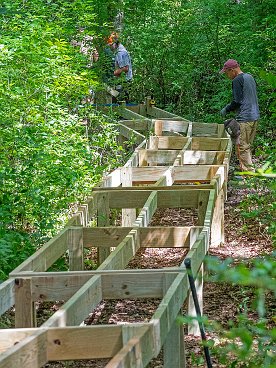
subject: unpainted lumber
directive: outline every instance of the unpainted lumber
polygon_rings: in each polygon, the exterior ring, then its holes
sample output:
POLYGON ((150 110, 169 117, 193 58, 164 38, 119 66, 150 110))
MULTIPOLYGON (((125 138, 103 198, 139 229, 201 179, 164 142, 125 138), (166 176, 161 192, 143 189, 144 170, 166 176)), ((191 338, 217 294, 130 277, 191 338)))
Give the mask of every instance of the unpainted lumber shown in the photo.
POLYGON ((24 367, 39 368, 47 363, 47 332, 42 329, 36 329, 33 333, 15 344, 0 355, 0 368, 20 368, 24 367))
POLYGON ((102 300, 102 293, 101 276, 94 276, 87 281, 69 300, 42 325, 42 327, 61 327, 78 325, 88 316, 89 312, 95 308, 102 300))
POLYGON ((155 327, 155 335, 156 343, 158 343, 158 346, 156 346, 157 354, 159 353, 168 333, 172 327, 175 320, 178 315, 181 308, 187 296, 188 290, 188 280, 186 270, 183 269, 183 272, 179 273, 168 289, 163 298, 156 311, 150 321, 155 327))
POLYGON ((69 228, 67 233, 68 235, 68 243, 69 269, 72 271, 78 270, 82 270, 84 265, 83 252, 83 228, 78 227, 76 228, 69 228))
POLYGON ((24 278, 19 279, 15 279, 15 328, 27 328, 36 327, 36 318, 35 309, 32 297, 32 282, 31 278, 24 278))
MULTIPOLYGON (((139 234, 140 240, 140 247, 143 248, 151 247, 155 248, 157 247, 162 248, 166 247, 170 248, 181 247, 189 247, 190 232, 200 231, 201 227, 160 227, 156 226, 154 227, 143 227, 136 229, 139 234)), ((101 228, 83 228, 84 240, 84 247, 88 248, 93 247, 117 247, 133 228, 129 227, 103 227, 101 228)))
POLYGON ((138 332, 135 332, 134 336, 129 338, 129 329, 126 329, 127 335, 125 339, 126 341, 124 345, 120 351, 112 358, 106 366, 106 368, 145 368, 152 358, 154 350, 153 351, 154 345, 151 325, 138 330, 138 332))
POLYGON ((123 347, 122 336, 122 326, 110 326, 106 325, 104 326, 69 327, 61 328, 49 328, 47 334, 47 341, 48 361, 68 360, 111 358, 123 347))
MULTIPOLYGON (((109 216, 110 210, 109 197, 109 193, 107 192, 101 192, 97 197, 97 226, 108 226, 109 224, 109 216)), ((100 264, 108 257, 110 253, 110 249, 106 248, 98 248, 98 254, 97 252, 98 258, 98 264, 100 264)))
POLYGON ((14 293, 14 288, 15 286, 14 279, 9 279, 0 284, 0 316, 13 306, 15 302, 14 293))
POLYGON ((36 252, 25 261, 22 263, 14 270, 10 274, 11 276, 15 273, 28 270, 31 271, 45 271, 58 259, 64 254, 67 249, 67 229, 65 228, 59 232, 56 236, 51 239, 43 246, 36 252))

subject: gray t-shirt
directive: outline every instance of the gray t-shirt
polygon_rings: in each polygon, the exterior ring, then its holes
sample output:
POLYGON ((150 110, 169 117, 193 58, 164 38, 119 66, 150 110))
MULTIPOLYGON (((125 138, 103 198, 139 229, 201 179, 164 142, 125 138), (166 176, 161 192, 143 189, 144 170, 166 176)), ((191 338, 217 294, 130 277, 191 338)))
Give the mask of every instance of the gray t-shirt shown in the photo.
POLYGON ((133 75, 132 74, 132 68, 131 59, 128 52, 122 44, 119 44, 115 57, 115 66, 121 68, 128 66, 128 71, 126 74, 126 80, 128 81, 132 80, 133 75))
POLYGON ((232 84, 233 100, 226 108, 226 112, 236 111, 236 121, 243 122, 254 121, 258 120, 260 116, 257 96, 256 85, 254 78, 250 74, 246 73, 239 74, 233 79, 232 84))

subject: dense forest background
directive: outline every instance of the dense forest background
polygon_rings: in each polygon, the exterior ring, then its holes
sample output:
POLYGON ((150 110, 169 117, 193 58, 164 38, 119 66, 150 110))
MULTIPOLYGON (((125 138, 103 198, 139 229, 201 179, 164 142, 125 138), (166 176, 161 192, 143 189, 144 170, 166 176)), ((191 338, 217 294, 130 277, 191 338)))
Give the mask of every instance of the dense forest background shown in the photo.
POLYGON ((0 1, 0 89, 0 189, 0 279, 6 277, 9 271, 29 255, 65 222, 73 206, 84 198, 103 173, 117 166, 126 157, 123 148, 116 143, 116 126, 89 104, 84 102, 91 90, 102 90, 103 62, 107 36, 114 30, 119 32, 121 40, 131 54, 134 72, 132 102, 142 102, 147 95, 153 95, 158 106, 195 121, 223 123, 218 111, 231 99, 231 82, 218 73, 227 58, 234 58, 239 61, 243 70, 253 74, 257 81, 262 118, 260 122, 255 152, 264 164, 264 171, 270 173, 275 167, 275 118, 276 114, 275 91, 276 84, 275 67, 276 4, 274 0, 257 0, 237 1, 225 0, 175 1, 171 0, 109 1, 86 0, 66 1, 43 0, 0 1), (99 61, 91 66, 88 54, 83 53, 74 45, 87 35, 93 37, 93 45, 99 53, 99 61))
MULTIPOLYGON (((253 196, 241 199, 242 214, 262 225, 276 243, 275 200, 276 184, 272 177, 276 171, 275 119, 276 115, 276 0, 121 0, 113 1, 91 0, 0 0, 0 282, 6 279, 11 271, 61 228, 79 203, 83 201, 103 174, 124 163, 129 152, 117 143, 117 132, 113 112, 104 115, 88 102, 92 91, 100 92, 103 88, 103 74, 106 39, 114 29, 120 34, 120 39, 131 55, 134 72, 132 102, 142 102, 148 94, 154 96, 157 106, 194 121, 223 123, 219 111, 231 100, 231 82, 218 72, 228 58, 238 59, 243 71, 252 73, 257 82, 261 116, 258 133, 254 145, 254 155, 257 159, 259 168, 249 184, 257 188, 253 196), (92 37, 92 48, 97 48, 100 60, 91 64, 90 53, 80 52, 79 43, 87 36, 92 37)), ((254 355, 251 367, 272 367, 271 348, 275 342, 275 328, 268 333, 265 322, 264 296, 266 292, 275 293, 275 261, 260 257, 250 271, 243 265, 229 273, 228 265, 209 265, 221 281, 237 282, 255 287, 259 296, 257 307, 260 318, 257 325, 249 329, 245 323, 232 331, 232 338, 240 337, 246 348, 240 352, 242 359, 246 359, 255 335, 259 334, 259 362, 254 355)))

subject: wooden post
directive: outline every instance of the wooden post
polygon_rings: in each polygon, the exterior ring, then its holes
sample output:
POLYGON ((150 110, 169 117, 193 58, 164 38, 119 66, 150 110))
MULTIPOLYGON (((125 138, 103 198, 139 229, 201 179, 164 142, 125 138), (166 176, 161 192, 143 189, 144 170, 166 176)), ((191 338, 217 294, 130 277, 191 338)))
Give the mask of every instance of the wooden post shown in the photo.
POLYGON ((155 120, 155 135, 158 136, 162 136, 163 126, 163 121, 161 120, 155 120))
MULTIPOLYGON (((166 337, 163 348, 163 352, 164 356, 163 358, 164 362, 164 368, 185 368, 186 366, 184 339, 183 325, 174 321, 172 326, 169 332, 166 337)), ((175 277, 174 275, 168 275, 168 274, 164 276, 163 285, 163 292, 165 296, 165 294, 171 285, 175 277)), ((181 315, 181 310, 178 314, 181 315)))
MULTIPOLYGON (((200 269, 195 280, 195 285, 199 304, 201 312, 202 315, 203 313, 203 263, 200 269)), ((189 335, 200 336, 200 331, 199 326, 197 320, 193 320, 188 326, 188 333, 189 335)), ((188 303, 188 315, 191 317, 195 317, 197 316, 192 295, 190 290, 189 294, 188 303)))
POLYGON ((83 270, 83 228, 77 227, 76 228, 72 228, 68 229, 68 239, 69 261, 69 269, 70 271, 74 271, 83 270))
POLYGON ((166 340, 164 344, 164 368, 185 368, 186 366, 185 350, 184 341, 183 325, 178 323, 175 321, 171 329, 167 335, 166 340))
MULTIPOLYGON (((97 208, 97 226, 101 227, 110 225, 109 224, 109 214, 110 210, 109 205, 109 197, 107 193, 103 194, 102 194, 98 197, 97 208)), ((98 265, 99 265, 108 257, 110 253, 110 249, 108 248, 98 248, 98 265)))
MULTIPOLYGON (((130 208, 123 208, 122 211, 122 226, 127 227, 131 227, 135 221, 136 219, 136 209, 130 208)), ((121 177, 122 187, 131 187, 132 185, 132 168, 127 168, 123 167, 121 171, 121 177)))
POLYGON ((32 299, 32 288, 31 290, 32 282, 32 278, 26 278, 22 279, 16 279, 15 282, 15 328, 27 328, 36 327, 36 319, 35 312, 34 303, 32 299))
POLYGON ((211 229, 211 238, 210 245, 213 246, 219 246, 223 244, 224 242, 224 191, 222 187, 216 199, 214 209, 212 220, 211 229))
POLYGON ((149 139, 149 147, 147 148, 151 149, 155 149, 158 150, 159 138, 156 136, 150 136, 149 139))
POLYGON ((200 192, 198 202, 198 221, 197 226, 204 226, 204 222, 208 203, 209 196, 207 192, 200 192))

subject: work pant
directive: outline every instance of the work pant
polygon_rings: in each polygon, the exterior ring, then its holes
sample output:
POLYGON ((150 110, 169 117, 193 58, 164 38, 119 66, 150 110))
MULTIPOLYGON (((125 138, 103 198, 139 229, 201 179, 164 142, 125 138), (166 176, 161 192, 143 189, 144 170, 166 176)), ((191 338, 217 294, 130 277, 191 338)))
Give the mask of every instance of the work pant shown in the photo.
POLYGON ((123 101, 127 103, 130 101, 130 95, 132 83, 131 81, 122 81, 124 82, 120 85, 118 85, 114 88, 119 92, 119 96, 117 97, 117 101, 123 101))
POLYGON ((240 143, 237 147, 237 154, 240 164, 240 170, 243 171, 254 171, 252 160, 251 149, 252 144, 254 140, 256 133, 258 121, 252 121, 250 122, 240 122, 240 143))

